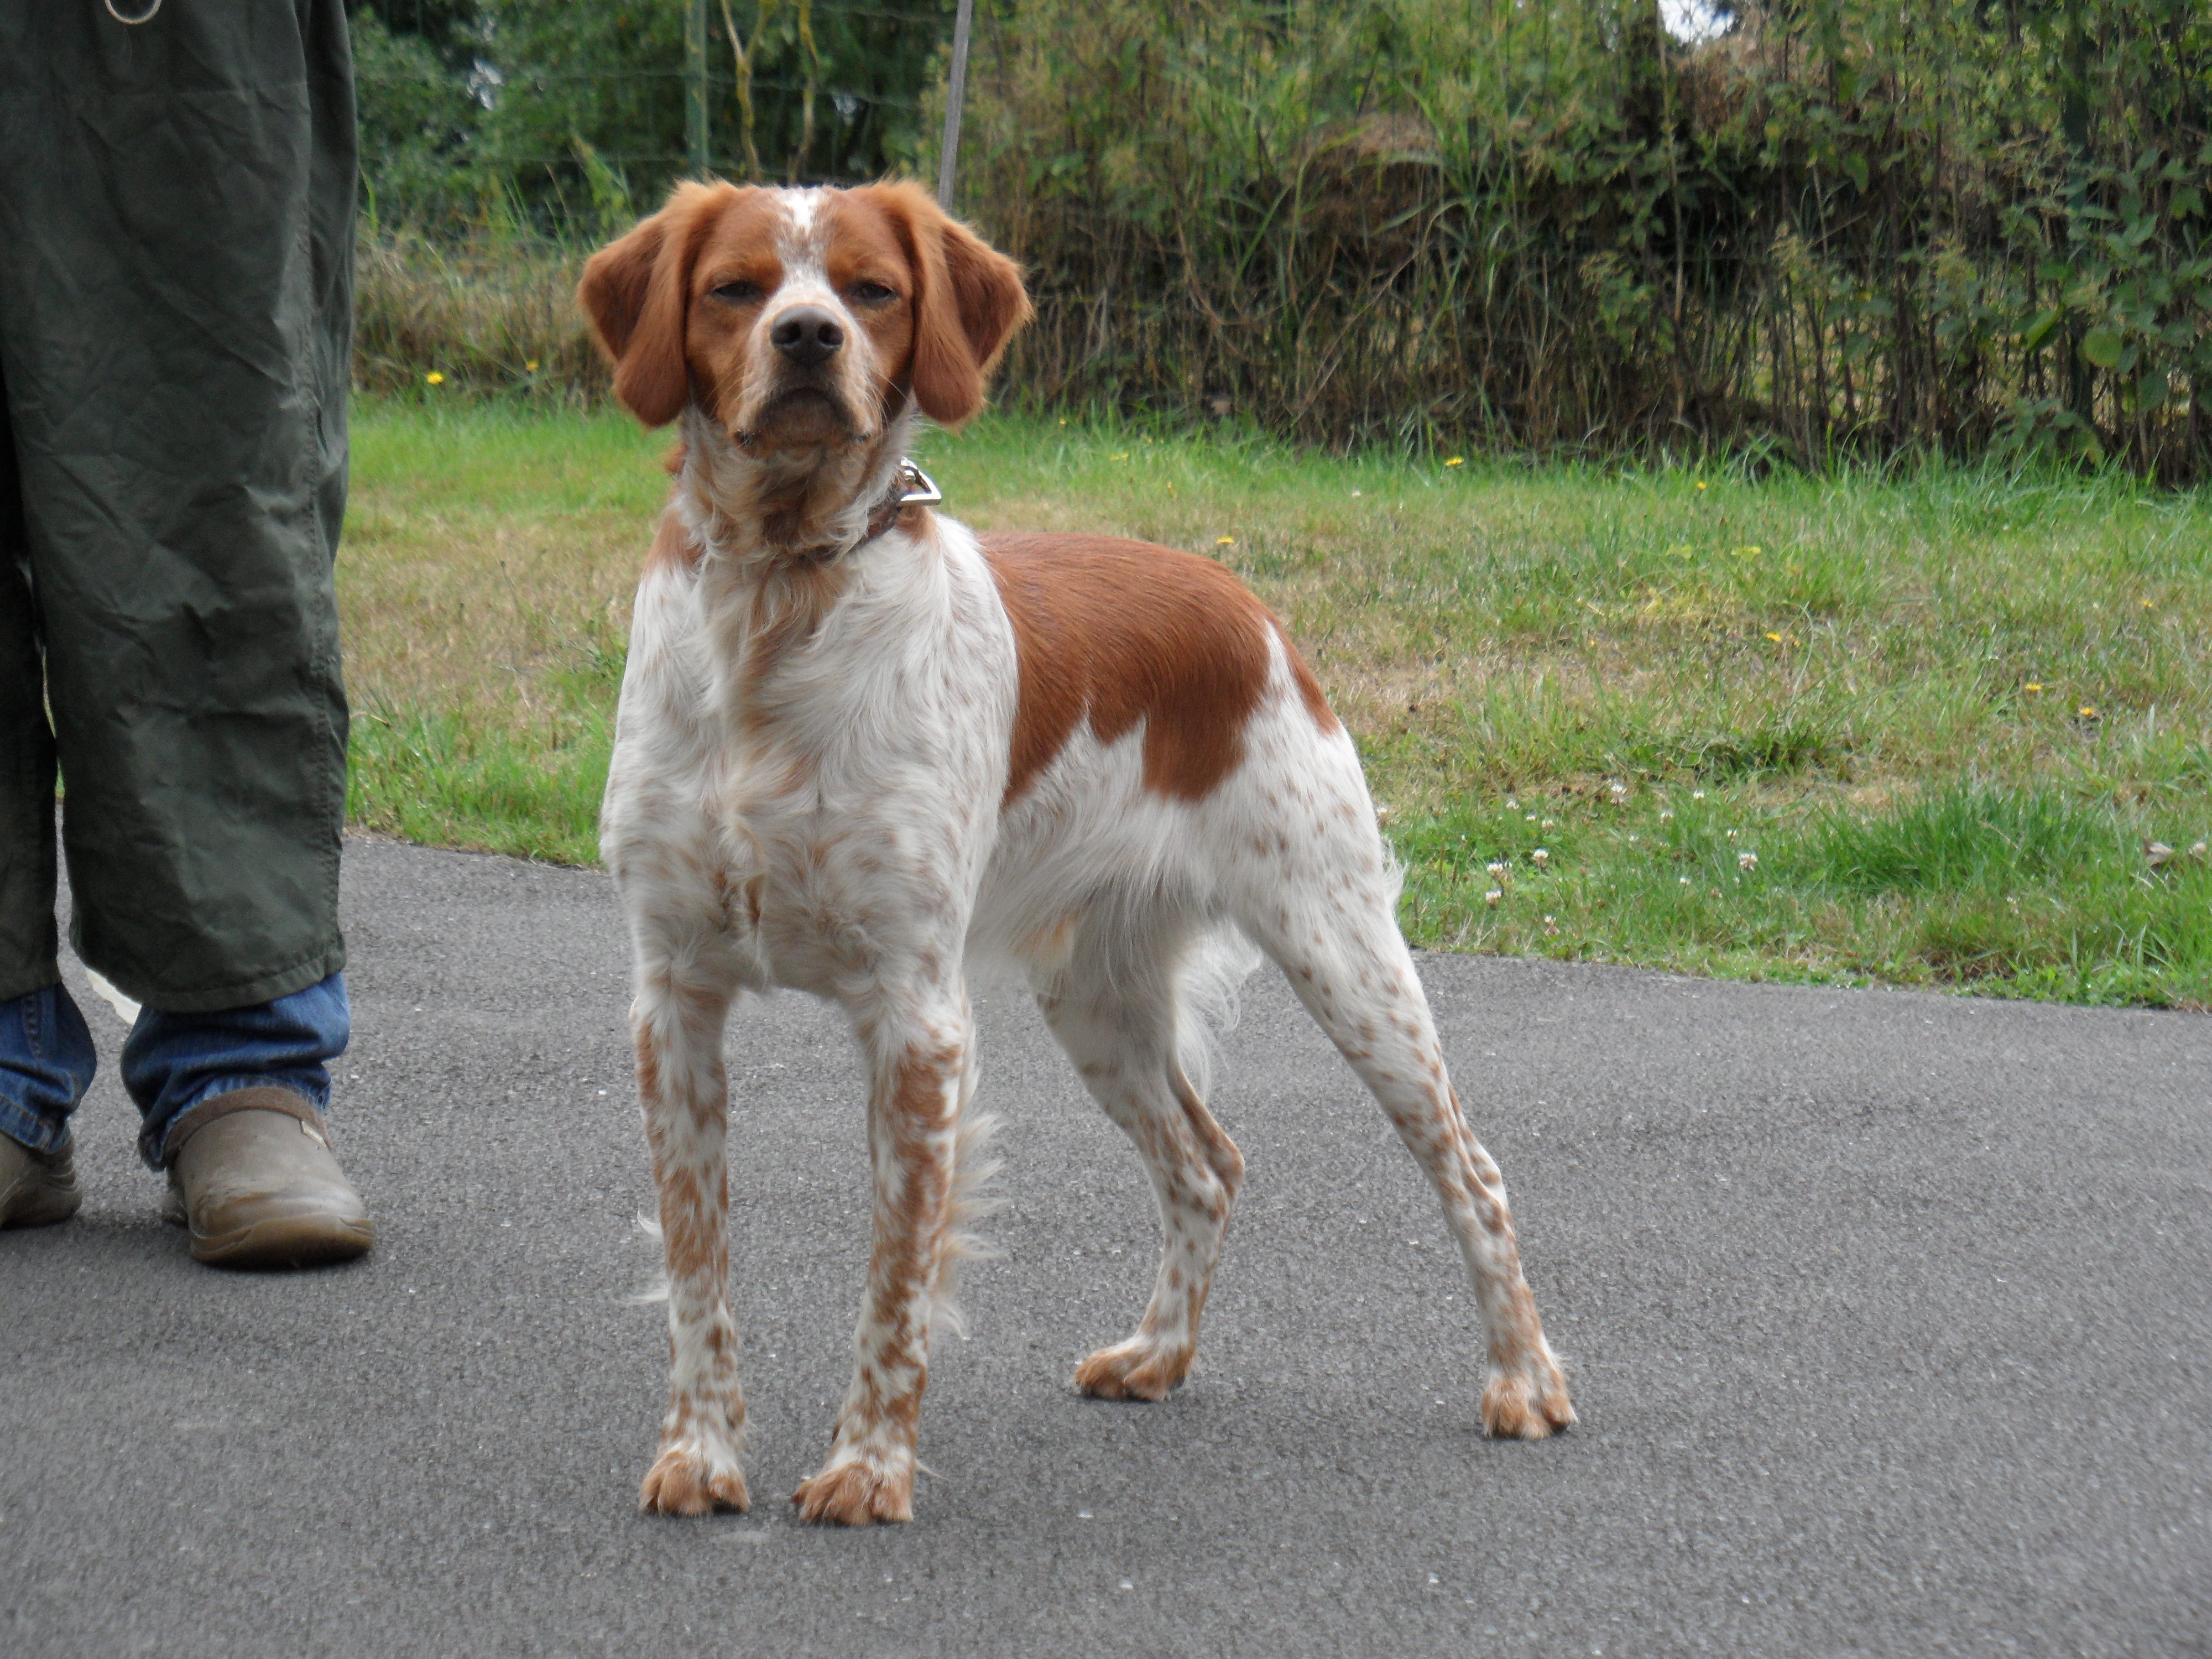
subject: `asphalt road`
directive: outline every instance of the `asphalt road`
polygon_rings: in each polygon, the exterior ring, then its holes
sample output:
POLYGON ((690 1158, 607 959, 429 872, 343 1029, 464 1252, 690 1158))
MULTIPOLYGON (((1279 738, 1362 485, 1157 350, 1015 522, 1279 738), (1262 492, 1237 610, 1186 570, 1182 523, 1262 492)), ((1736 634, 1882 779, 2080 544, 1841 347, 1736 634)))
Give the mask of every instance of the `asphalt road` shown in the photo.
POLYGON ((121 1024, 86 996, 108 1066, 78 1121, 88 1202, 66 1227, 0 1236, 0 1653, 1079 1655, 2195 1654, 2212 1651, 2212 1022, 1909 994, 1730 986, 1589 967, 1441 957, 1423 961, 1464 1099, 1508 1176, 1532 1284, 1573 1377, 1581 1426, 1537 1446, 1482 1441, 1473 1322, 1436 1206, 1376 1109, 1271 974, 1255 978, 1213 1103, 1250 1165, 1193 1381, 1158 1407, 1085 1401, 1066 1385, 1076 1358, 1132 1322, 1150 1279, 1155 1225, 1138 1167, 1012 987, 984 990, 984 1101, 1007 1118, 1000 1258, 967 1277, 970 1338, 940 1341, 925 1412, 917 1522, 859 1534, 799 1527, 783 1498, 825 1450, 866 1258, 858 1072, 834 1018, 798 998, 753 1005, 732 1034, 735 1303, 746 1343, 753 1514, 680 1522, 635 1513, 662 1391, 661 1310, 629 1299, 650 1278, 649 1182, 627 1073, 622 935, 604 878, 489 859, 355 842, 345 888, 356 1026, 332 1121, 383 1238, 366 1262, 307 1275, 229 1275, 191 1264, 129 1146, 136 1119, 112 1079, 121 1024))

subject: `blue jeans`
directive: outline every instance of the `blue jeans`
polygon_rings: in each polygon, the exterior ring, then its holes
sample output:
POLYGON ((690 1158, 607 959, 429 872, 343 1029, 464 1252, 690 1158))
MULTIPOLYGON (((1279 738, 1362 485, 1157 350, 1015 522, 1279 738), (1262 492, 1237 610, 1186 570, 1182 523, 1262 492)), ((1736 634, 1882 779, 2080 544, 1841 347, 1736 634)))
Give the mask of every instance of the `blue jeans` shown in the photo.
MULTIPOLYGON (((203 1100, 239 1089, 272 1085, 289 1088, 323 1109, 329 1103, 330 1079, 326 1063, 343 1052, 349 1039, 349 1006, 342 972, 263 1005, 183 1015, 143 1008, 124 1046, 121 1078, 144 1119, 138 1150, 150 1168, 167 1167, 168 1129, 179 1115, 203 1100)), ((64 986, 57 983, 0 1004, 0 1132, 41 1152, 60 1150, 70 1142, 69 1117, 93 1079, 97 1060, 87 1024, 64 986)))

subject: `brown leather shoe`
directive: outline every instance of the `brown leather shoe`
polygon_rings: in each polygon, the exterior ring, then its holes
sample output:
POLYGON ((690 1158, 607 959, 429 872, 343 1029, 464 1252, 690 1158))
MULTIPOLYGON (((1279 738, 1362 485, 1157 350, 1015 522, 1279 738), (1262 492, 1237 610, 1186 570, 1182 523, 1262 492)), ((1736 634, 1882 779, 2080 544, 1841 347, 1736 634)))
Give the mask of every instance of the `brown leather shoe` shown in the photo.
POLYGON ((4 1134, 0 1134, 0 1228, 44 1226, 65 1220, 77 1211, 82 1194, 75 1176, 70 1149, 46 1154, 32 1150, 4 1134))
POLYGON ((171 1133, 169 1216, 189 1227, 191 1255, 203 1262, 246 1267, 298 1267, 347 1260, 366 1252, 375 1235, 363 1203, 335 1161, 319 1113, 304 1097, 288 1089, 264 1085, 210 1097, 184 1113, 171 1133))

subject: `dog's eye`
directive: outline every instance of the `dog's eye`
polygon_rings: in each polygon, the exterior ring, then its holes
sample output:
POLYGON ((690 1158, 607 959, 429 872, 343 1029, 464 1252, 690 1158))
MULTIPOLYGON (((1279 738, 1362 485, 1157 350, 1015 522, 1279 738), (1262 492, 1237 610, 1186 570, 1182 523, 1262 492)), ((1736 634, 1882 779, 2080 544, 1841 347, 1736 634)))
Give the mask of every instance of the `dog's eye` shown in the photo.
POLYGON ((758 301, 763 296, 763 291, 759 285, 750 282, 739 280, 719 285, 710 291, 713 296, 727 303, 742 305, 758 301))
POLYGON ((897 296, 894 290, 884 284, 872 282, 864 282, 856 284, 848 290, 848 297, 858 302, 869 305, 878 305, 895 300, 897 296))

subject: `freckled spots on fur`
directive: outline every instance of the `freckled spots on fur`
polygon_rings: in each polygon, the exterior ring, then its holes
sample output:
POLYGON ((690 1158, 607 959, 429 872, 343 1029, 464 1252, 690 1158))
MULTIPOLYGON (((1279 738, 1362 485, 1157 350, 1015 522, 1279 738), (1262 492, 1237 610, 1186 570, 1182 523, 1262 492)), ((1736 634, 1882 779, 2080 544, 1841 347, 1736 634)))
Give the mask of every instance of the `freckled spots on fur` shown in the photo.
POLYGON ((848 578, 842 564, 807 564, 778 567, 763 576, 753 593, 743 650, 742 702, 745 730, 761 736, 771 727, 779 708, 775 700, 766 695, 771 678, 787 658, 814 635, 830 610, 846 588, 848 578))
POLYGON ((802 1486, 796 1498, 805 1516, 853 1522, 896 1517, 881 1513, 847 1514, 837 1507, 849 1496, 848 1469, 862 1468, 869 1491, 890 1490, 909 1504, 915 1431, 927 1378, 927 1315, 950 1196, 950 1132, 964 1057, 960 1042, 906 1048, 881 1071, 871 1107, 871 1140, 876 1146, 879 1176, 866 1312, 862 1322, 854 1389, 840 1417, 833 1456, 821 1474, 802 1486), (897 1449, 890 1466, 878 1467, 882 1453, 867 1454, 870 1446, 897 1449), (887 1188, 879 1177, 887 1166, 900 1172, 896 1183, 887 1188))

